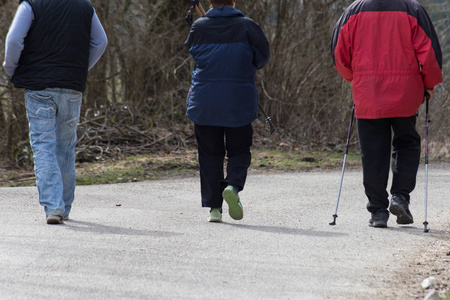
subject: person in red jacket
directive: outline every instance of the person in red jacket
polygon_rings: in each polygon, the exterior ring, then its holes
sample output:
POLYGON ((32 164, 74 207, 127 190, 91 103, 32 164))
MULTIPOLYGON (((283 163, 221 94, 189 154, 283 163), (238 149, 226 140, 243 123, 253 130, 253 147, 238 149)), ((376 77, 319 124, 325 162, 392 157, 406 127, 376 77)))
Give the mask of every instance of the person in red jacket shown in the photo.
POLYGON ((413 224, 413 216, 409 210, 410 194, 415 187, 421 148, 421 138, 415 127, 418 109, 423 102, 424 92, 428 93, 430 100, 434 95, 434 87, 442 81, 442 54, 436 33, 429 16, 421 4, 414 0, 357 0, 348 7, 335 26, 332 37, 331 50, 335 67, 345 80, 352 82, 353 94, 363 169, 363 182, 368 201, 367 209, 371 214, 369 225, 375 227, 386 227, 389 216, 388 207, 392 214, 396 215, 398 224, 413 224), (393 176, 390 192, 392 196, 390 207, 387 190, 386 192, 391 162, 393 176), (393 149, 391 154, 391 142, 393 149))

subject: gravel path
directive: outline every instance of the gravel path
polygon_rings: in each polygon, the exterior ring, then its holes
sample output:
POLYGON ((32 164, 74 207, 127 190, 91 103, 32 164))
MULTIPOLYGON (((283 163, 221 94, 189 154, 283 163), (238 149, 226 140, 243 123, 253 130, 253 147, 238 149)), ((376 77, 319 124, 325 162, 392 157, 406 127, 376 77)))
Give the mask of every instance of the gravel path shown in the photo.
POLYGON ((340 172, 280 174, 249 174, 246 188, 241 194, 245 213, 243 221, 233 221, 225 211, 223 224, 206 223, 208 210, 200 207, 199 180, 195 178, 97 186, 77 186, 76 199, 70 220, 63 225, 46 225, 43 210, 38 204, 36 187, 0 188, 0 299, 38 299, 62 297, 66 299, 341 299, 409 299, 424 298, 420 286, 421 280, 432 275, 436 277, 441 295, 448 291, 450 271, 450 167, 430 168, 428 217, 430 233, 423 233, 424 192, 423 169, 419 173, 417 187, 412 196, 411 210, 415 218, 413 226, 398 226, 392 216, 386 229, 368 228, 369 213, 365 209, 366 202, 362 187, 361 171, 349 171, 345 174, 336 226, 330 226, 335 207, 340 172))

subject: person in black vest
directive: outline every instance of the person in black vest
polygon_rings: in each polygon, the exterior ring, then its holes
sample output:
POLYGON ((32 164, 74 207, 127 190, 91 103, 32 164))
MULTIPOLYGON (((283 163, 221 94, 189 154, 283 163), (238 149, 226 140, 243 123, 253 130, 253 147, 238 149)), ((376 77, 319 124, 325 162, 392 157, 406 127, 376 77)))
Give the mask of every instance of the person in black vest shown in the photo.
POLYGON ((69 217, 73 201, 76 182, 75 161, 75 148, 77 140, 77 128, 82 100, 82 94, 85 90, 88 71, 95 65, 105 51, 107 44, 107 37, 91 3, 89 0, 28 0, 21 1, 6 38, 5 60, 3 66, 8 75, 12 77, 12 81, 15 87, 25 89, 25 96, 31 146, 33 150, 36 178, 40 204, 44 207, 48 224, 60 224, 69 217))
POLYGON ((221 222, 223 199, 228 203, 230 217, 237 220, 243 219, 243 209, 238 193, 243 190, 251 160, 250 148, 252 144, 253 134, 252 121, 257 118, 258 96, 255 80, 257 69, 263 68, 270 59, 269 43, 262 29, 252 20, 236 9, 234 0, 210 0, 211 9, 194 23, 185 44, 196 64, 192 74, 192 83, 187 99, 187 116, 195 123, 195 132, 198 148, 201 188, 202 206, 210 208, 209 222, 221 222), (228 158, 226 178, 223 170, 225 154, 228 158))

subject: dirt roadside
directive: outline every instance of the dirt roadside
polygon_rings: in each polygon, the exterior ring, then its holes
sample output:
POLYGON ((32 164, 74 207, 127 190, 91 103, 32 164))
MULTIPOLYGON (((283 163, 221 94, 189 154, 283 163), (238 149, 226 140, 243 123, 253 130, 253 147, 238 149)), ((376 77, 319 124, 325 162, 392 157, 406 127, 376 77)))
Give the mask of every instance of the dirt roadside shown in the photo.
POLYGON ((429 277, 434 277, 437 282, 433 288, 438 291, 440 296, 444 299, 449 299, 450 295, 450 243, 449 228, 446 229, 448 230, 437 233, 433 233, 431 228, 429 233, 436 237, 437 237, 428 248, 417 256, 413 257, 408 267, 398 271, 398 280, 395 282, 390 282, 393 292, 399 285, 403 285, 410 293, 411 299, 423 299, 431 289, 423 290, 421 285, 422 281, 429 277))

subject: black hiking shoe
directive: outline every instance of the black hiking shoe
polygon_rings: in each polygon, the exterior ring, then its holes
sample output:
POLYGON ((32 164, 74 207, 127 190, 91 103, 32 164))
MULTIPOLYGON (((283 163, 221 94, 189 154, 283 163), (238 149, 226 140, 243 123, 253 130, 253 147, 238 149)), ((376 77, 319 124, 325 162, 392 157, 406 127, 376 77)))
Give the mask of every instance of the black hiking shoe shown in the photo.
POLYGON ((403 196, 399 194, 394 194, 392 197, 391 204, 389 209, 391 213, 397 216, 397 224, 405 225, 408 224, 412 224, 413 222, 413 217, 409 210, 409 204, 403 196))
POLYGON ((376 212, 377 213, 372 214, 372 218, 370 218, 369 222, 369 226, 371 227, 386 228, 387 226, 387 221, 389 218, 389 212, 385 209, 381 209, 376 212))
POLYGON ((380 209, 375 213, 371 215, 371 219, 369 221, 369 226, 373 227, 382 228, 386 228, 387 226, 387 222, 389 218, 389 212, 385 209, 380 209))

